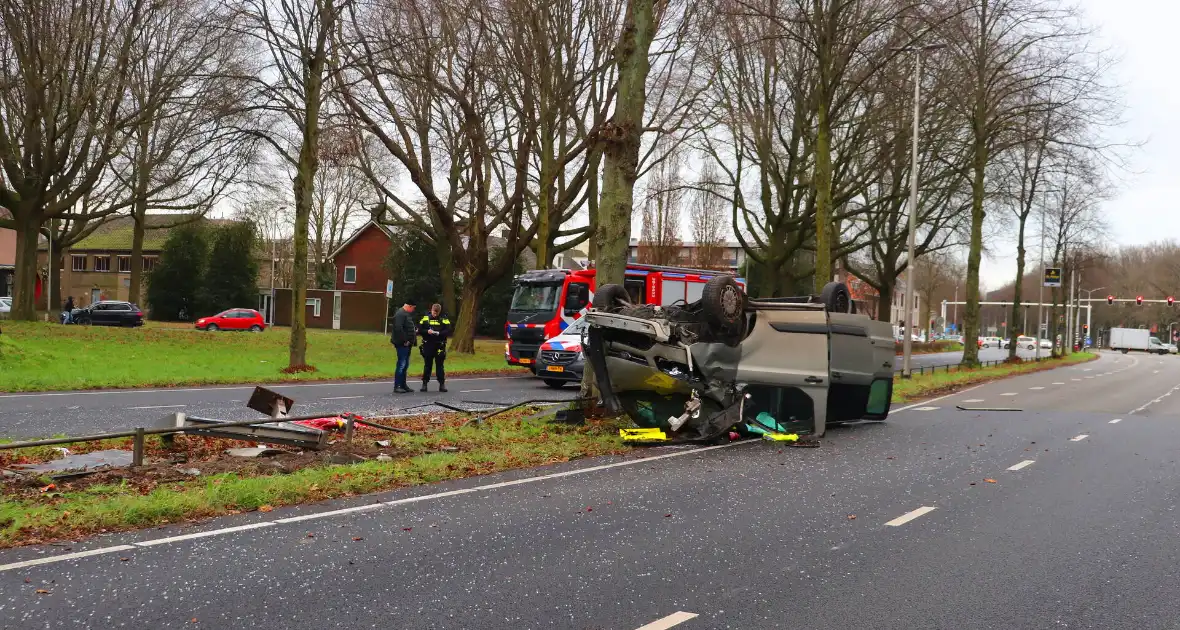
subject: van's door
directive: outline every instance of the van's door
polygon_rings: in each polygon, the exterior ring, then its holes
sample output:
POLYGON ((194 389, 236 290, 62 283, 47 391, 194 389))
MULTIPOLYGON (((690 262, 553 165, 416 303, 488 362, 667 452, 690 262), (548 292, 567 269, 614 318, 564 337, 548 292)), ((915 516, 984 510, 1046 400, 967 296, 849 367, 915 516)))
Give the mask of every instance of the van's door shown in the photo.
POLYGON ((872 349, 873 380, 870 386, 870 391, 863 418, 870 420, 884 420, 888 415, 891 401, 896 353, 891 324, 885 322, 869 321, 867 328, 872 349))
POLYGON ((829 394, 828 411, 828 423, 860 420, 865 414, 876 366, 874 350, 867 325, 867 317, 841 313, 829 313, 831 336, 831 348, 830 367, 832 382, 829 394))
POLYGON ((776 400, 809 401, 812 408, 808 410, 795 410, 800 417, 812 416, 813 435, 820 437, 824 434, 827 422, 829 389, 831 381, 829 370, 829 328, 826 311, 819 309, 802 309, 796 310, 758 309, 750 335, 741 343, 742 353, 735 378, 738 383, 770 384, 778 389, 776 400))

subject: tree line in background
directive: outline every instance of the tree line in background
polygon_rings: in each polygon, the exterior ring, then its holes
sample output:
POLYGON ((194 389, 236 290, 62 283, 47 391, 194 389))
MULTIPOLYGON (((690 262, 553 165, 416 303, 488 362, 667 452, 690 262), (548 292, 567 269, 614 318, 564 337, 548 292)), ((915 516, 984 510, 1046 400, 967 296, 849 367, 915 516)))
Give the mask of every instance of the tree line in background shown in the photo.
POLYGON ((253 304, 257 299, 258 261, 254 254, 256 238, 253 224, 238 221, 215 224, 202 220, 187 223, 172 229, 169 233, 155 268, 148 274, 147 299, 153 318, 168 321, 191 321, 232 308, 253 304))
MULTIPOLYGON (((637 208, 645 258, 714 267, 730 237, 745 251, 752 291, 763 296, 820 288, 840 271, 854 274, 880 294, 879 318, 889 318, 891 298, 908 266, 949 251, 964 260, 966 363, 977 362, 981 258, 1001 234, 1015 237, 1017 262, 1023 272, 1031 220, 1048 240, 1051 259, 1065 264, 1087 254, 1123 148, 1107 137, 1120 112, 1108 65, 1081 16, 1060 0, 147 0, 0 0, 0 79, 9 87, 0 96, 0 200, 19 236, 14 318, 32 319, 36 240, 53 230, 65 245, 91 225, 122 214, 141 220, 149 212, 206 212, 220 203, 251 219, 272 249, 287 245, 292 270, 316 266, 315 283, 329 282, 327 254, 346 237, 352 222, 372 217, 400 232, 437 268, 441 302, 457 319, 453 351, 470 352, 492 290, 510 280, 525 250, 543 268, 560 252, 585 246, 602 282, 622 282, 637 208), (914 105, 919 115, 918 206, 909 209, 914 105), (687 214, 700 260, 680 260, 681 218, 687 214), (905 253, 911 213, 917 226, 915 262, 905 253)), ((288 362, 306 364, 305 312, 295 307, 288 362)), ((308 276, 292 272, 293 305, 304 304, 308 276)))

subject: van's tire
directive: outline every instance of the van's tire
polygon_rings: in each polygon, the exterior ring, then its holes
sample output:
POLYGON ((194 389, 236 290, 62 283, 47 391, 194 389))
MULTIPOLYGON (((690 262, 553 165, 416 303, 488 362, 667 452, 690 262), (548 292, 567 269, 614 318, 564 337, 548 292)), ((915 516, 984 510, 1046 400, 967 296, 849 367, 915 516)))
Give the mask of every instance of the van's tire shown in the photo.
POLYGON ((1121 353, 1124 354, 1128 354, 1129 350, 1130 349, 1121 349, 1121 353))
POLYGON ((733 328, 744 321, 746 301, 744 293, 732 275, 719 275, 706 282, 702 290, 701 303, 705 315, 709 324, 718 328, 733 328))
POLYGON ((626 306, 630 306, 630 297, 623 285, 615 284, 606 284, 598 288, 594 295, 592 305, 595 310, 606 311, 611 311, 626 306))
POLYGON ((855 312, 851 296, 846 285, 839 282, 831 282, 824 286, 821 292, 821 300, 828 312, 847 313, 851 313, 855 312))

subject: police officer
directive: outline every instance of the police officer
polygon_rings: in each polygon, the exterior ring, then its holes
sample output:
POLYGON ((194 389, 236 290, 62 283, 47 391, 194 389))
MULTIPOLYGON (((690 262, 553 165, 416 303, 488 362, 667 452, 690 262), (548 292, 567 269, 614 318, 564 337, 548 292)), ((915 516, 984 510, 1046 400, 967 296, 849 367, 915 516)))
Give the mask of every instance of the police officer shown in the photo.
POLYGON ((425 362, 421 392, 427 392, 432 370, 432 363, 436 370, 437 378, 440 392, 446 392, 444 363, 446 355, 446 343, 451 331, 451 323, 448 317, 442 314, 441 305, 436 303, 431 306, 430 313, 422 318, 418 324, 418 333, 422 338, 421 353, 425 362))

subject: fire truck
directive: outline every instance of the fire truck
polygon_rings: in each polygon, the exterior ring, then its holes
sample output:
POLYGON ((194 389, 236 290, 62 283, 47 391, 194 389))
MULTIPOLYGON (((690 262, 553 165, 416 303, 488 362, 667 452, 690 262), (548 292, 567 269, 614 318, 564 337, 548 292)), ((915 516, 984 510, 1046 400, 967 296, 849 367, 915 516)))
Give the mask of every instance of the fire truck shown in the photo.
MULTIPOLYGON (((505 328, 506 336, 505 357, 508 364, 533 368, 540 346, 586 314, 591 304, 595 288, 596 269, 584 270, 554 269, 530 271, 514 278, 514 292, 505 328)), ((705 283, 720 272, 698 269, 636 264, 629 264, 626 268, 624 285, 633 304, 669 305, 681 302, 694 302, 700 298, 705 283)), ((738 278, 738 284, 745 288, 745 280, 738 278)))

